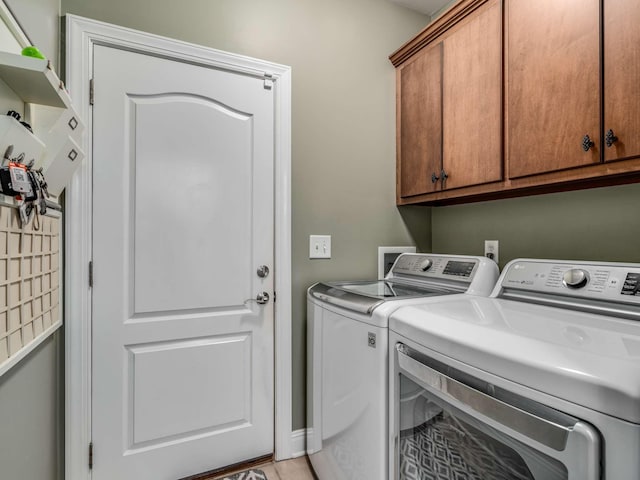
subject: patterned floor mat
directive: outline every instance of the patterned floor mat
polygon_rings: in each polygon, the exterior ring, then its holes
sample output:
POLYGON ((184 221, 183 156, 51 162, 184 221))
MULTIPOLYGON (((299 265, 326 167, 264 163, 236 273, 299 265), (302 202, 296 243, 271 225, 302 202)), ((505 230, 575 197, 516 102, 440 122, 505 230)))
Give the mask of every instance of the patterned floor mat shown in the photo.
POLYGON ((400 443, 400 480, 485 480, 489 478, 497 480, 534 480, 522 459, 512 449, 497 442, 473 428, 446 414, 441 413, 427 422, 415 428, 402 432, 400 443))
POLYGON ((256 469, 252 469, 246 471, 231 475, 220 480, 268 480, 266 474, 262 470, 256 469))

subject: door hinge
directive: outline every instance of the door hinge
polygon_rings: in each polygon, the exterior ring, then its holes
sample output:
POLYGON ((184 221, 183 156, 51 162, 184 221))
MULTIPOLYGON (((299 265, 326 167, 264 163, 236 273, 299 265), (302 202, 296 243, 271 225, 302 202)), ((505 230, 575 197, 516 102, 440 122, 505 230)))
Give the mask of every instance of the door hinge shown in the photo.
POLYGON ((90 79, 89 92, 89 101, 90 105, 94 105, 94 79, 90 79))
POLYGON ((89 445, 89 460, 88 464, 90 471, 93 467, 93 444, 92 441, 89 445))
POLYGON ((275 291, 274 290, 273 297, 273 301, 275 304, 277 297, 277 295, 275 291))
POLYGON ((88 271, 88 275, 89 287, 92 288, 93 286, 93 262, 91 261, 89 262, 88 271))
POLYGON ((271 90, 273 86, 273 75, 269 73, 264 73, 264 89, 269 90, 271 90))

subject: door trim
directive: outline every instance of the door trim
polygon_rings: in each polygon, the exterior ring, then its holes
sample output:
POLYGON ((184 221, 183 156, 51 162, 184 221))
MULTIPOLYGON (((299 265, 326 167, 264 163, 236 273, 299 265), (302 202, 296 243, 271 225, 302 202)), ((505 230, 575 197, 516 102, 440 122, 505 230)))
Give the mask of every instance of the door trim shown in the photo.
POLYGON ((82 140, 87 159, 76 172, 65 193, 65 324, 65 479, 89 479, 88 452, 91 435, 91 296, 88 265, 92 257, 92 213, 91 209, 92 187, 92 118, 89 100, 89 85, 93 70, 93 45, 103 45, 236 72, 261 77, 266 73, 272 75, 275 103, 275 252, 275 287, 277 302, 274 306, 274 327, 275 460, 283 460, 292 457, 292 429, 291 274, 291 67, 246 57, 72 15, 66 15, 66 80, 74 105, 86 123, 88 133, 82 140))

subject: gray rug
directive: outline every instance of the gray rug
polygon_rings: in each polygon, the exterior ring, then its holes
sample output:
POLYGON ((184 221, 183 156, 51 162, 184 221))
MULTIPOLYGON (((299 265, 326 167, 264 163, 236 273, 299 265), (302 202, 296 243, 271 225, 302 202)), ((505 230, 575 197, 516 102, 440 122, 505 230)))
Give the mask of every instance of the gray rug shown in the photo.
POLYGON ((251 469, 246 471, 231 475, 231 476, 225 477, 221 480, 268 480, 266 474, 262 470, 256 469, 251 469))
POLYGON ((447 413, 443 412, 420 426, 402 432, 400 442, 400 480, 481 480, 489 478, 497 480, 534 480, 522 458, 513 450, 447 413))

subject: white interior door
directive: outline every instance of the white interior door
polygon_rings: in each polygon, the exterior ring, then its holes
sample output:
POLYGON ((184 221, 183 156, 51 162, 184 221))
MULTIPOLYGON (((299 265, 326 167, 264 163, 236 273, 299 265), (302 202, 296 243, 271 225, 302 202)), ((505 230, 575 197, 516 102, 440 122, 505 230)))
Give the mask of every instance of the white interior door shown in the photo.
POLYGON ((273 453, 273 300, 259 306, 255 296, 264 291, 273 297, 273 272, 261 279, 256 272, 261 264, 273 270, 274 96, 260 78, 97 45, 94 50, 93 165, 93 251, 94 273, 92 316, 92 439, 94 446, 94 480, 171 480, 273 453))

